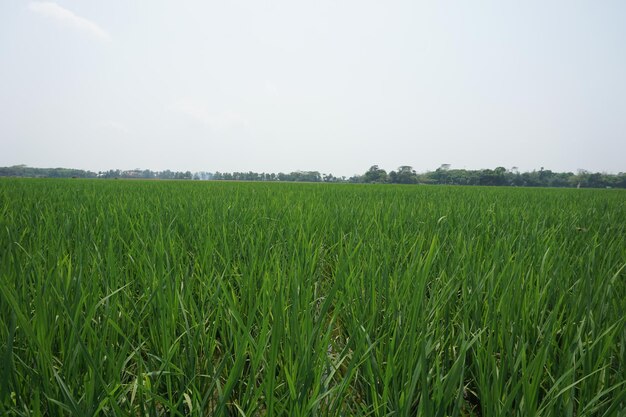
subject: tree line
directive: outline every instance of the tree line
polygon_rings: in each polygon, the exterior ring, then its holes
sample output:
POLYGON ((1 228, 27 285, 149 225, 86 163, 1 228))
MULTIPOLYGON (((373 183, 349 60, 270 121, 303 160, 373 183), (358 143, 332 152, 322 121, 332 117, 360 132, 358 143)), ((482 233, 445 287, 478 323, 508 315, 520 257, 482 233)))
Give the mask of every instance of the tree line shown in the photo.
POLYGON ((573 187, 596 188, 626 188, 626 173, 622 172, 618 174, 594 173, 584 170, 580 170, 576 173, 568 172, 556 172, 542 168, 529 172, 520 172, 515 166, 509 170, 503 167, 492 169, 470 170, 464 169, 450 169, 450 165, 444 164, 436 170, 418 174, 411 166, 401 166, 395 171, 387 172, 376 165, 371 166, 360 178, 360 182, 371 183, 429 184, 450 185, 516 186, 537 187, 573 187))
POLYGON ((112 179, 116 178, 131 179, 193 179, 193 174, 189 171, 184 172, 180 171, 169 171, 171 170, 157 171, 136 169, 132 170, 119 170, 119 169, 97 172, 86 170, 62 168, 39 168, 29 167, 25 165, 16 165, 9 167, 0 167, 0 177, 21 177, 44 178, 99 178, 112 179))
POLYGON ((83 170, 63 168, 36 168, 20 165, 9 167, 0 167, 0 176, 53 178, 158 179, 236 181, 297 182, 356 183, 460 185, 554 187, 611 188, 626 188, 626 173, 622 172, 618 174, 596 173, 580 170, 576 173, 568 172, 555 172, 543 168, 529 172, 521 172, 516 168, 507 169, 503 167, 477 170, 453 169, 445 163, 435 170, 418 174, 411 166, 403 165, 389 172, 373 164, 365 173, 348 177, 340 177, 315 171, 296 171, 288 173, 224 172, 210 172, 172 171, 168 170, 158 171, 136 169, 132 170, 112 170, 95 172, 83 170))

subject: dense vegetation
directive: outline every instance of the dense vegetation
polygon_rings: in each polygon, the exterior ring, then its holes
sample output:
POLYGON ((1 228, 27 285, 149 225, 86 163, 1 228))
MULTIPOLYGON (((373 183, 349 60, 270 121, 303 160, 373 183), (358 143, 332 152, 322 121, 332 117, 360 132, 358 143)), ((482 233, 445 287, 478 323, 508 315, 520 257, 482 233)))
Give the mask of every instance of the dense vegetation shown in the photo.
POLYGON ((623 416, 626 408, 626 194, 620 190, 573 190, 553 189, 207 182, 1 179, 0 192, 0 415, 239 416, 623 416))
POLYGON ((510 170, 501 167, 478 170, 452 169, 445 164, 434 171, 418 173, 410 166, 401 166, 396 170, 388 173, 377 165, 373 165, 362 175, 355 175, 349 178, 336 176, 315 171, 298 171, 289 173, 225 172, 208 172, 156 171, 136 169, 132 170, 113 170, 97 172, 60 168, 33 168, 22 165, 10 167, 0 167, 0 176, 52 178, 83 178, 164 179, 225 180, 276 182, 318 182, 341 183, 381 183, 404 184, 461 185, 507 186, 579 188, 626 188, 626 173, 613 174, 603 173, 593 173, 583 170, 575 174, 571 172, 555 172, 541 168, 539 171, 519 172, 515 167, 510 170))
POLYGON ((409 166, 401 166, 396 170, 388 173, 374 164, 364 175, 354 178, 354 182, 380 183, 417 184, 478 185, 491 186, 558 187, 609 188, 626 188, 626 173, 620 173, 616 175, 604 173, 593 173, 583 170, 575 174, 571 172, 555 172, 542 168, 538 171, 526 172, 520 172, 515 168, 508 170, 503 167, 498 167, 494 169, 473 170, 459 169, 450 169, 449 165, 443 165, 438 169, 421 174, 417 173, 409 166))
POLYGON ((108 179, 112 178, 145 179, 192 179, 192 173, 189 171, 184 172, 167 170, 163 171, 139 170, 141 169, 129 170, 111 170, 97 173, 92 171, 86 170, 62 168, 41 168, 29 167, 25 165, 18 165, 9 167, 0 167, 0 177, 19 177, 42 178, 101 178, 108 179))

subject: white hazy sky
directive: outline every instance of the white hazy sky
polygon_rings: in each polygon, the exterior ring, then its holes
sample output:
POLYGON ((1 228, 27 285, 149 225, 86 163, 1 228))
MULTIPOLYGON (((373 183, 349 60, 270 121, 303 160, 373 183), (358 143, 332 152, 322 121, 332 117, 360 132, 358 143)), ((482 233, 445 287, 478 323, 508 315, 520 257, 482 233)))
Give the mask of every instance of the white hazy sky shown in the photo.
POLYGON ((145 168, 160 170, 285 172, 310 169, 342 176, 362 172, 375 163, 388 170, 407 164, 422 172, 444 164, 470 169, 518 166, 522 170, 545 168, 560 171, 626 171, 626 2, 622 0, 504 1, 370 1, 366 0, 266 1, 85 1, 61 0, 54 2, 2 0, 0 4, 0 166, 23 164, 42 167, 69 167, 95 170, 145 168))

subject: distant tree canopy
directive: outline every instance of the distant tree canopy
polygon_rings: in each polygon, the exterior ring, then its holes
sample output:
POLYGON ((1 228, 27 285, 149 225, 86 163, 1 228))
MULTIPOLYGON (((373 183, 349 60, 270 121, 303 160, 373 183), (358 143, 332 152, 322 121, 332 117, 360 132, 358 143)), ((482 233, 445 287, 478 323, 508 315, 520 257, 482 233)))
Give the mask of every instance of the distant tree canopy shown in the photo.
POLYGON ((470 185, 499 186, 554 187, 611 188, 626 188, 626 173, 622 172, 618 174, 596 173, 581 170, 576 173, 569 172, 561 173, 542 168, 538 171, 520 173, 516 166, 508 170, 501 166, 494 169, 471 170, 461 169, 451 169, 449 164, 442 164, 437 170, 418 173, 411 166, 403 165, 388 173, 377 165, 372 165, 363 175, 355 175, 349 178, 336 176, 316 171, 297 171, 289 173, 274 173, 238 172, 226 173, 218 172, 162 171, 156 171, 136 169, 132 170, 113 170, 96 172, 64 168, 35 168, 22 165, 7 167, 0 167, 0 176, 54 178, 106 178, 141 179, 216 180, 286 182, 331 182, 413 184, 470 185))
POLYGON ((111 170, 97 173, 97 177, 102 178, 113 178, 136 179, 193 179, 193 174, 189 171, 184 172, 180 171, 174 171, 166 170, 162 171, 140 170, 142 169, 126 170, 123 171, 118 169, 119 170, 111 170))
POLYGON ((253 181, 277 181, 300 182, 319 182, 324 181, 331 182, 336 179, 331 174, 322 176, 319 171, 299 171, 288 173, 288 174, 280 172, 278 174, 272 173, 256 173, 251 171, 249 172, 240 172, 226 173, 216 172, 212 174, 210 179, 215 180, 253 181))
POLYGON ((396 171, 391 171, 389 177, 391 183, 406 184, 415 184, 419 182, 419 179, 417 174, 413 167, 404 165, 399 167, 396 171))
POLYGON ((141 179, 192 179, 192 174, 190 171, 182 172, 173 172, 169 170, 161 171, 156 171, 136 169, 132 170, 112 170, 96 172, 76 169, 58 168, 38 168, 28 167, 24 165, 17 165, 9 167, 0 167, 0 176, 47 178, 110 178, 141 179))
POLYGON ((384 169, 380 169, 378 165, 373 165, 363 176, 364 182, 373 183, 383 183, 388 182, 388 175, 384 169))
MULTIPOLYGON (((571 172, 560 173, 543 169, 536 171, 520 173, 515 167, 509 170, 503 167, 497 167, 493 169, 472 170, 458 169, 450 169, 446 163, 434 171, 430 171, 420 174, 416 173, 410 166, 401 166, 395 171, 391 171, 387 177, 387 182, 401 184, 433 184, 466 185, 503 186, 551 187, 615 188, 626 188, 626 173, 613 174, 599 173, 592 173, 582 170, 575 174, 571 172)), ((375 183, 382 181, 372 179, 372 168, 365 173, 354 182, 375 183)))
POLYGON ((94 172, 76 169, 60 168, 35 168, 24 165, 16 165, 9 167, 0 167, 0 176, 27 177, 58 178, 94 178, 98 175, 94 172))

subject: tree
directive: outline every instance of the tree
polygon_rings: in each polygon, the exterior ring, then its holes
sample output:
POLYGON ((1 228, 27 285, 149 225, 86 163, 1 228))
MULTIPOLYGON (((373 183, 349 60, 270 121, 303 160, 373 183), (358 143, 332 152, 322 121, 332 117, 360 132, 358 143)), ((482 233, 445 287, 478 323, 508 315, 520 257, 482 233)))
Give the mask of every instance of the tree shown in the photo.
POLYGON ((388 177, 386 172, 384 169, 380 169, 378 165, 372 165, 369 169, 364 175, 364 182, 373 183, 382 183, 387 182, 388 177))
POLYGON ((430 176, 435 179, 436 183, 441 184, 446 184, 451 183, 450 178, 450 176, 448 172, 450 168, 450 164, 441 164, 441 166, 430 176))
POLYGON ((504 174, 506 171, 506 169, 502 167, 499 167, 494 170, 487 169, 482 170, 479 177, 479 184, 481 185, 494 186, 498 186, 505 185, 506 181, 504 174))
POLYGON ((400 166, 394 176, 396 183, 405 184, 414 184, 418 182, 417 174, 414 169, 410 166, 400 166))

